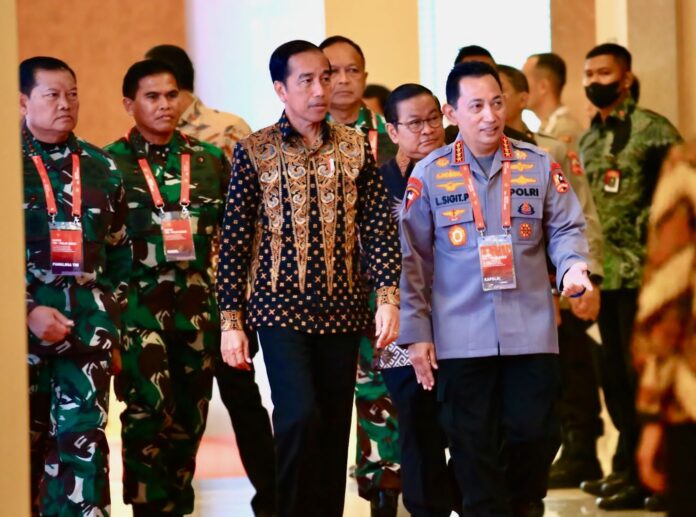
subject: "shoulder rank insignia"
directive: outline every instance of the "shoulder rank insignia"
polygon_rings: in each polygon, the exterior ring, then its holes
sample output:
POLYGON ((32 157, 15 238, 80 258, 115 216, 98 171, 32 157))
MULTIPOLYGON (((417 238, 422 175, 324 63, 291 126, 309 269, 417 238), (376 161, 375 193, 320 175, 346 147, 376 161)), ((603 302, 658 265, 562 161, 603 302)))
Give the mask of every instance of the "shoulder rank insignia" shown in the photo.
POLYGON ((569 189, 569 185, 563 173, 562 168, 559 163, 553 162, 551 166, 551 174, 552 178, 556 191, 560 193, 566 193, 569 189))
POLYGON ((501 137, 501 143, 502 153, 503 159, 508 160, 512 160, 513 156, 512 148, 508 138, 504 134, 501 137))
POLYGON ((462 140, 458 140, 455 142, 454 151, 454 160, 456 164, 460 164, 464 162, 464 145, 462 140))

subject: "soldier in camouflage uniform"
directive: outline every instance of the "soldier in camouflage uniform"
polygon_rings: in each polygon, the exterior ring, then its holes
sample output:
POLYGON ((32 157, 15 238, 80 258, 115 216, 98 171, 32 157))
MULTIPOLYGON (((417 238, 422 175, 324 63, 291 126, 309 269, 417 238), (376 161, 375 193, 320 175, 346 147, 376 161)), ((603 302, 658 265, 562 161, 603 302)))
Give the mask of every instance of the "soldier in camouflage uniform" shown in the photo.
POLYGON ((22 137, 26 258, 26 295, 29 350, 29 376, 32 514, 70 516, 108 516, 110 505, 108 470, 108 446, 105 434, 111 370, 111 350, 119 346, 121 330, 121 312, 125 308, 127 284, 132 256, 130 243, 125 230, 126 207, 123 183, 112 159, 101 150, 78 138, 72 133, 77 121, 79 103, 74 72, 63 61, 47 57, 33 57, 20 64, 20 108, 23 116, 22 137), (57 258, 57 227, 72 223, 79 223, 82 232, 73 233, 83 250, 70 258, 71 264, 79 264, 81 254, 83 267, 72 267, 69 275, 57 258))
POLYGON ((128 404, 121 416, 124 466, 124 501, 133 504, 134 516, 179 515, 192 513, 194 496, 192 486, 196 455, 204 429, 212 388, 214 351, 219 342, 219 319, 210 267, 210 245, 221 221, 223 199, 229 176, 229 164, 219 149, 174 130, 179 116, 178 87, 174 73, 168 65, 149 60, 133 64, 124 78, 123 89, 125 110, 135 119, 135 126, 125 136, 107 147, 123 173, 129 210, 127 225, 133 240, 134 257, 128 310, 125 316, 127 336, 123 351, 123 370, 116 382, 117 395, 128 404), (179 242, 188 242, 190 247, 172 248, 171 234, 177 221, 185 227, 179 242))
MULTIPOLYGON (((360 340, 357 381, 355 391, 355 405, 357 413, 357 438, 355 475, 361 497, 371 501, 373 515, 377 515, 378 507, 393 506, 394 495, 400 491, 399 469, 400 457, 398 445, 398 425, 395 408, 380 372, 373 367, 375 355, 375 337, 370 332, 360 340)), ((332 71, 332 92, 327 119, 360 129, 366 136, 378 167, 383 165, 396 156, 397 148, 388 136, 384 117, 372 111, 363 103, 362 96, 366 86, 365 58, 361 48, 353 41, 342 36, 332 36, 321 43, 320 47, 331 63, 332 71)), ((371 308, 375 308, 373 295, 370 302, 371 308)))
POLYGON ((642 508, 646 491, 640 487, 633 458, 637 444, 639 428, 635 412, 636 375, 629 361, 631 334, 645 255, 646 229, 650 203, 662 160, 671 145, 680 140, 679 134, 669 121, 656 113, 637 107, 630 93, 633 76, 631 70, 631 55, 625 48, 615 44, 603 44, 591 50, 586 57, 583 83, 588 98, 598 110, 589 130, 582 136, 579 145, 581 158, 594 195, 604 236, 604 277, 601 287, 601 307, 598 321, 602 342, 599 352, 600 377, 608 410, 614 424, 620 432, 620 440, 627 463, 627 472, 616 473, 601 482, 583 483, 583 490, 602 496, 597 505, 605 510, 642 508))

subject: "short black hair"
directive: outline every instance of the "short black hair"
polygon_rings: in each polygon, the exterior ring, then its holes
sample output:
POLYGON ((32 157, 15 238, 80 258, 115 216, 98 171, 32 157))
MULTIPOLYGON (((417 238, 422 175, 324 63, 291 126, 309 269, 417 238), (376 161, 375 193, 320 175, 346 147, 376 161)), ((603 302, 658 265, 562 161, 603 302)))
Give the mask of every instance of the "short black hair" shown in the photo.
POLYGON ((385 107, 386 101, 388 97, 391 92, 386 86, 379 84, 368 84, 365 89, 363 93, 363 98, 376 98, 383 112, 385 107))
POLYGON ((496 80, 502 91, 502 87, 498 73, 495 68, 487 63, 479 61, 468 61, 454 65, 448 76, 446 84, 446 94, 448 104, 455 106, 460 96, 460 90, 459 86, 460 80, 466 77, 482 77, 486 75, 490 75, 496 80))
POLYGON ((36 85, 35 75, 37 71, 41 70, 52 71, 56 71, 63 70, 69 72, 76 81, 76 73, 70 68, 68 64, 61 60, 53 57, 45 56, 36 56, 23 60, 20 64, 19 68, 20 86, 20 92, 28 96, 36 85))
POLYGON ((162 44, 154 47, 147 51, 145 58, 162 62, 167 63, 175 72, 178 84, 181 89, 194 92, 194 68, 191 60, 185 50, 177 46, 168 44, 162 44))
POLYGON ((539 53, 532 56, 537 58, 537 62, 535 68, 543 70, 549 73, 552 79, 552 82, 556 90, 556 94, 560 95, 566 83, 567 77, 567 71, 565 61, 558 55, 554 53, 539 53))
POLYGON ((269 67, 271 78, 273 82, 278 81, 285 83, 288 75, 288 63, 290 58, 295 55, 305 52, 321 52, 321 49, 314 44, 304 40, 292 40, 281 45, 274 50, 269 61, 269 67))
POLYGON ((421 95, 430 95, 434 100, 439 111, 440 103, 436 96, 427 88, 419 84, 411 83, 407 83, 399 86, 390 93, 385 102, 384 115, 385 119, 388 123, 395 124, 398 120, 398 105, 402 102, 421 95))
POLYGON ((625 70, 630 71, 632 66, 632 57, 629 51, 623 46, 613 43, 606 43, 596 46, 587 53, 586 59, 603 55, 612 55, 616 60, 625 70))
POLYGON ((480 46, 476 45, 469 45, 460 48, 454 62, 455 65, 460 64, 465 59, 469 57, 478 56, 486 56, 490 58, 494 63, 495 61, 491 53, 486 49, 480 46))
POLYGON ((506 76, 510 81, 513 88, 517 93, 524 92, 529 93, 529 84, 527 79, 523 72, 516 68, 506 65, 498 65, 497 69, 498 73, 506 76))
POLYGON ((360 46, 352 40, 346 37, 339 35, 336 35, 329 37, 320 43, 319 47, 322 51, 326 48, 331 46, 335 44, 342 43, 347 44, 354 48, 359 55, 362 61, 363 67, 364 68, 366 64, 366 60, 363 52, 360 46))
POLYGON ((124 77, 122 87, 122 92, 123 96, 132 100, 135 99, 140 80, 148 76, 166 73, 172 75, 178 87, 178 80, 174 69, 167 63, 151 59, 146 59, 135 63, 129 68, 124 77))

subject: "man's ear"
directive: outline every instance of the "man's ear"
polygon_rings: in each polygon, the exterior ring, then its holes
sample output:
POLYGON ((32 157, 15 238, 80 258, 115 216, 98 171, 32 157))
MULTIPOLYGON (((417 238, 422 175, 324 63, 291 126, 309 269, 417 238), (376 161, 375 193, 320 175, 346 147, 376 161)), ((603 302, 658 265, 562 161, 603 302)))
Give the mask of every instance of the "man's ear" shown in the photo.
POLYGON ((133 99, 127 98, 129 97, 124 97, 122 102, 125 110, 129 116, 133 117, 133 103, 134 103, 133 99))
POLYGON ((274 81, 273 85, 275 91, 281 102, 285 103, 287 99, 287 89, 284 83, 280 81, 274 81))
POLYGON ((29 97, 25 94, 20 92, 19 101, 20 112, 23 117, 27 117, 26 116, 28 110, 27 105, 29 101, 29 97))
POLYGON ((386 124, 387 133, 391 140, 395 145, 399 145, 398 132, 397 128, 394 124, 390 123, 386 124))
POLYGON ((456 126, 458 125, 457 120, 455 116, 455 113, 456 109, 451 105, 447 103, 443 105, 443 109, 442 110, 444 114, 448 120, 451 124, 456 126))
POLYGON ((625 75, 623 81, 623 85, 626 90, 630 90, 635 78, 634 74, 630 70, 625 72, 625 75))

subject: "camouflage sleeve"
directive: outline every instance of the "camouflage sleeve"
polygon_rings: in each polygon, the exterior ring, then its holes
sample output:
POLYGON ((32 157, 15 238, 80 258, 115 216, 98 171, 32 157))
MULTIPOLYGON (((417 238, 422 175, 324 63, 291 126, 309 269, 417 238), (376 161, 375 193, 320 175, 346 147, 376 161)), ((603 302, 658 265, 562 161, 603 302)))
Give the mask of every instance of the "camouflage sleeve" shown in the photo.
POLYGON ((219 260, 217 272, 217 296, 223 330, 243 330, 243 316, 246 300, 245 293, 248 276, 260 200, 260 191, 256 172, 252 164, 247 151, 240 142, 235 148, 221 230, 219 260))
POLYGON ((125 311, 127 304, 128 287, 133 260, 131 241, 126 229, 127 205, 123 182, 121 178, 114 194, 114 218, 105 239, 106 249, 106 274, 114 287, 114 293, 122 311, 125 311))
POLYGON ((377 296, 377 305, 388 303, 399 306, 399 295, 398 288, 401 269, 401 256, 398 235, 398 230, 390 212, 389 196, 386 188, 378 171, 366 138, 363 151, 365 160, 357 180, 359 203, 359 209, 356 217, 362 246, 373 278, 377 296))

